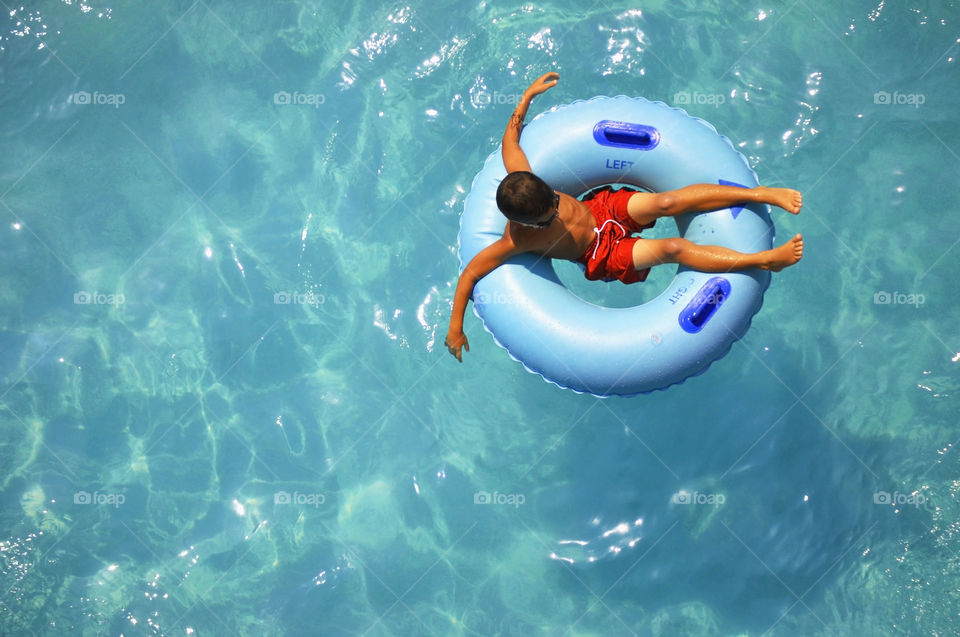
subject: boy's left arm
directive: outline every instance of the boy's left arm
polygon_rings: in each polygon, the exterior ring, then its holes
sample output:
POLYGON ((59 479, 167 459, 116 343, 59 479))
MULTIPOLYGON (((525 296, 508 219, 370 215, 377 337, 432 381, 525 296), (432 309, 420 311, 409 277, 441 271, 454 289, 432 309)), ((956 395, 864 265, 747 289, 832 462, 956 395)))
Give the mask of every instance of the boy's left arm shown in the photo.
POLYGON ((546 91, 555 86, 560 75, 554 71, 545 74, 533 82, 524 93, 508 123, 502 141, 502 156, 504 165, 508 174, 513 172, 522 171, 532 172, 528 161, 519 144, 524 119, 530 104, 534 97, 546 91))

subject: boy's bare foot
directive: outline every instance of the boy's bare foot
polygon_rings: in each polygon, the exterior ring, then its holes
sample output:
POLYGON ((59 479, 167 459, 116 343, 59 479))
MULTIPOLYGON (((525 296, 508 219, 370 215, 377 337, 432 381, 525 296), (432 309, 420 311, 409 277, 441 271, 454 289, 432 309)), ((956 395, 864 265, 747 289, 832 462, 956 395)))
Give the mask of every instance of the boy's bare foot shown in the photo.
POLYGON ((761 199, 766 203, 778 206, 790 213, 794 214, 798 214, 803 205, 802 198, 802 194, 797 190, 786 188, 771 188, 763 186, 759 186, 755 189, 760 192, 761 199))
POLYGON ((801 260, 803 253, 803 242, 801 234, 796 234, 793 238, 776 248, 772 249, 767 252, 768 260, 766 264, 760 267, 776 272, 794 264, 801 260))

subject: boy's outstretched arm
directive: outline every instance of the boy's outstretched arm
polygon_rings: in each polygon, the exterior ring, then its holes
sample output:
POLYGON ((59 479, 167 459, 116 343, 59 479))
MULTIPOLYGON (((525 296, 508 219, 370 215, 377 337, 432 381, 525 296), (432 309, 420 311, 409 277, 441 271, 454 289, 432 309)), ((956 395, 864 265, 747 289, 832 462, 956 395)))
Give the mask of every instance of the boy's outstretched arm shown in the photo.
POLYGON ((465 311, 476 283, 494 269, 510 258, 525 251, 516 246, 506 232, 503 237, 479 252, 468 264, 460 275, 457 284, 448 333, 445 340, 445 344, 450 353, 462 362, 462 347, 469 351, 469 345, 465 335, 462 330, 465 311))
POLYGON ((525 171, 532 172, 526 157, 519 144, 520 135, 526 113, 533 98, 555 86, 560 75, 555 72, 550 72, 543 75, 532 83, 524 93, 508 123, 502 141, 502 156, 504 165, 508 174, 517 171, 525 171))

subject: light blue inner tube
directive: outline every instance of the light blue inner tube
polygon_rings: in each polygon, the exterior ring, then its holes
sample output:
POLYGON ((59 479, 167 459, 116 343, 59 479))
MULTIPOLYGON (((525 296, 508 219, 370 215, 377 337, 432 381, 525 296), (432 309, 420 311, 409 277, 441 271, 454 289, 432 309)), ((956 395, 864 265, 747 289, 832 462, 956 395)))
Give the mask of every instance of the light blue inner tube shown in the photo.
MULTIPOLYGON (((568 290, 558 278, 549 259, 523 253, 479 280, 473 295, 475 312, 499 345, 526 368, 558 386, 603 397, 613 395, 627 396, 662 389, 705 371, 711 363, 723 357, 748 328, 754 314, 759 310, 771 275, 760 269, 718 274, 701 273, 681 266, 669 286, 654 300, 629 308, 607 308, 585 301, 568 290)), ((554 189, 575 196, 604 184, 629 184, 655 192, 673 190, 698 182, 756 187, 758 178, 741 153, 709 123, 657 101, 619 96, 578 101, 540 114, 523 130, 521 144, 534 172, 554 189)), ((694 243, 717 245, 748 253, 772 248, 774 234, 767 205, 751 205, 703 213, 689 213, 675 217, 680 235, 694 243)), ((501 237, 507 221, 494 202, 497 188, 506 173, 499 149, 490 155, 474 180, 461 219, 459 254, 461 271, 478 252, 501 237)))

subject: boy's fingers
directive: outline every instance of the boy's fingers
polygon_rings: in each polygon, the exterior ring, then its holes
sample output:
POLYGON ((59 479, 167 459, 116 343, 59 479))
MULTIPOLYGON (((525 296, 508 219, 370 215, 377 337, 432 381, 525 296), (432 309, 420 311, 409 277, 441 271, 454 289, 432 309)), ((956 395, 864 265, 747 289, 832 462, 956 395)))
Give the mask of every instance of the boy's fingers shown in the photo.
POLYGON ((555 72, 550 72, 541 76, 534 84, 538 84, 542 85, 547 88, 551 87, 556 84, 559 77, 559 74, 555 72))

